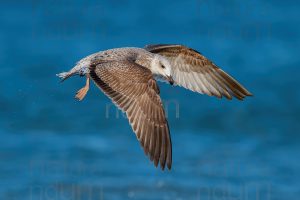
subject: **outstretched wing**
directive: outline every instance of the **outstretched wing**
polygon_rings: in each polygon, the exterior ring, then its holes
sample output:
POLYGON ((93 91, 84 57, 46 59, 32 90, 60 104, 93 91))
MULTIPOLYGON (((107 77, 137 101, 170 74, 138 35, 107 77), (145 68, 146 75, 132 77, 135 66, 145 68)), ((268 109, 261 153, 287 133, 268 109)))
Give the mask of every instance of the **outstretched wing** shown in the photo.
POLYGON ((238 99, 241 100, 247 96, 251 96, 252 94, 240 84, 236 80, 219 68, 213 63, 205 57, 198 52, 190 48, 180 45, 168 45, 160 44, 158 45, 147 45, 145 49, 153 53, 159 54, 163 56, 168 59, 172 66, 172 77, 177 85, 181 86, 187 89, 211 96, 216 96, 220 98, 224 96, 228 99, 232 99, 232 95, 238 99))
POLYGON ((166 164, 169 169, 171 169, 172 159, 172 150, 171 141, 168 124, 159 94, 159 89, 155 81, 152 77, 152 73, 147 69, 135 63, 128 61, 112 61, 91 65, 90 70, 90 75, 96 84, 121 110, 126 113, 133 130, 144 149, 145 153, 149 156, 156 166, 160 163, 161 168, 164 169, 166 164))

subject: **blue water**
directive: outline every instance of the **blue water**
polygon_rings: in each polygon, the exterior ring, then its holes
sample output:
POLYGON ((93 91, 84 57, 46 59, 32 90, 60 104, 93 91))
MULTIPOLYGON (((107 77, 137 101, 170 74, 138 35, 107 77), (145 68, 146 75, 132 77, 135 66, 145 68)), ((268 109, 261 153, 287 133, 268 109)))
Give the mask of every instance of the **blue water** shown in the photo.
POLYGON ((262 199, 266 200, 299 199, 300 193, 300 74, 300 59, 299 55, 300 37, 300 2, 290 0, 280 1, 253 0, 249 1, 227 0, 222 1, 210 0, 182 1, 172 0, 156 1, 80 1, 60 0, 32 1, 1 1, 0 12, 0 67, 0 199, 8 200, 25 199, 51 200, 138 199, 157 199, 234 200, 262 199), (81 58, 97 51, 116 47, 131 46, 141 47, 151 43, 180 43, 197 49, 245 85, 255 96, 242 102, 221 100, 193 93, 181 88, 176 88, 160 83, 162 99, 168 108, 168 116, 173 142, 173 167, 171 171, 157 170, 144 154, 125 118, 112 107, 110 101, 93 86, 84 102, 76 102, 73 98, 76 91, 84 85, 84 79, 74 78, 60 84, 55 74, 70 68, 81 58))

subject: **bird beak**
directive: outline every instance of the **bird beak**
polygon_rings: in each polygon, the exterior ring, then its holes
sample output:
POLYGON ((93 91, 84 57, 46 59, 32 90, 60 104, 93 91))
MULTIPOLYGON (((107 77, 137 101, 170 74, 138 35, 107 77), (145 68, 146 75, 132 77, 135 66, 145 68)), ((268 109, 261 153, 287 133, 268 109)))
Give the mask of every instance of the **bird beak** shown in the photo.
POLYGON ((171 85, 175 84, 174 83, 174 81, 172 77, 171 76, 167 76, 167 80, 170 84, 171 85))

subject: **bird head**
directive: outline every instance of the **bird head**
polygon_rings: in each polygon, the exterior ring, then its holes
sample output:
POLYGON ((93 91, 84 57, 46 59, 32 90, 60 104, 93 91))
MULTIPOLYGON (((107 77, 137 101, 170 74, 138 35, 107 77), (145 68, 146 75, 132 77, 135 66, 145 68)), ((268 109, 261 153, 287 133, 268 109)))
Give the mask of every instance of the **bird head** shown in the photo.
POLYGON ((156 76, 159 77, 161 77, 166 80, 172 85, 174 84, 174 81, 171 75, 171 66, 169 61, 165 58, 159 55, 155 55, 151 62, 150 67, 151 72, 156 76))

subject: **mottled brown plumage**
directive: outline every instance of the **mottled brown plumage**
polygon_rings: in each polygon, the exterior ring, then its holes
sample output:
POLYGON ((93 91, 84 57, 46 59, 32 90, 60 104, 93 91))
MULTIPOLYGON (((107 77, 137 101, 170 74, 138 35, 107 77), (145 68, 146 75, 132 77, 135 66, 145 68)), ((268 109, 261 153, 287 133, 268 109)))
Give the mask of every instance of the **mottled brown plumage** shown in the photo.
POLYGON ((171 142, 168 125, 160 97, 158 87, 155 80, 153 79, 151 71, 133 62, 127 61, 110 61, 90 66, 90 75, 97 85, 121 110, 125 112, 134 132, 143 147, 146 154, 150 156, 150 159, 154 161, 156 167, 160 161, 161 168, 164 169, 166 164, 169 169, 171 168, 172 158, 172 151, 171 142))
POLYGON ((76 98, 81 101, 86 95, 89 89, 89 80, 92 79, 95 83, 115 104, 120 109, 125 112, 132 128, 146 153, 157 167, 160 162, 161 169, 171 169, 172 163, 172 149, 171 138, 168 124, 159 94, 159 88, 155 79, 166 81, 172 84, 174 83, 196 92, 216 96, 220 98, 223 96, 230 100, 233 96, 241 100, 247 96, 252 95, 248 91, 235 80, 198 52, 182 45, 148 45, 144 49, 138 48, 120 48, 108 50, 96 53, 86 57, 79 61, 76 66, 69 71, 58 74, 61 79, 64 80, 74 75, 86 76, 87 80, 85 86, 77 92, 76 98))
POLYGON ((232 95, 238 99, 241 100, 247 96, 253 95, 246 89, 241 85, 233 78, 222 70, 209 60, 198 52, 190 48, 180 45, 149 45, 144 48, 153 53, 161 55, 168 59, 172 66, 172 77, 177 85, 181 86, 190 90, 211 96, 215 96, 220 98, 224 96, 228 99, 232 99, 232 95))

